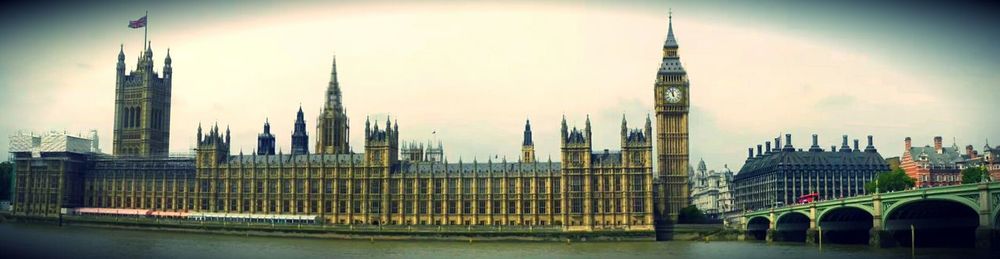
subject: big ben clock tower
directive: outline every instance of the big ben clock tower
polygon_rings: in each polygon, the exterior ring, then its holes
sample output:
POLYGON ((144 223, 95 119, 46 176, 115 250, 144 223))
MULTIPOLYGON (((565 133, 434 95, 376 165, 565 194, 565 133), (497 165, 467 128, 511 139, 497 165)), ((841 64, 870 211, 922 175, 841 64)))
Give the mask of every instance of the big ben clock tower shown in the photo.
POLYGON ((687 182, 689 148, 688 137, 688 114, 690 105, 689 85, 688 78, 678 56, 678 44, 674 36, 672 28, 672 14, 669 23, 668 34, 662 49, 662 60, 657 75, 654 88, 654 97, 656 117, 656 146, 657 164, 656 171, 658 179, 656 212, 660 223, 664 224, 677 221, 679 211, 688 205, 688 193, 687 182))

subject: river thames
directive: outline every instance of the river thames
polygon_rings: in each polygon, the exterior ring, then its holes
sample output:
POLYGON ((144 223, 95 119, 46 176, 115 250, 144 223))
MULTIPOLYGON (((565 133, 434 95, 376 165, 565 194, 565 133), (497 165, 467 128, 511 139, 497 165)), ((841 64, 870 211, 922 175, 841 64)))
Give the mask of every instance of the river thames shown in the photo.
MULTIPOLYGON (((911 258, 909 248, 878 249, 853 245, 824 245, 822 252, 814 245, 777 243, 769 245, 761 242, 693 242, 687 241, 665 242, 575 242, 571 244, 555 242, 467 242, 445 241, 384 241, 246 236, 100 228, 76 226, 62 226, 20 223, 0 223, 0 257, 7 258, 303 258, 733 258, 838 258, 911 258)), ((918 248, 916 258, 990 258, 989 254, 966 249, 918 248)))

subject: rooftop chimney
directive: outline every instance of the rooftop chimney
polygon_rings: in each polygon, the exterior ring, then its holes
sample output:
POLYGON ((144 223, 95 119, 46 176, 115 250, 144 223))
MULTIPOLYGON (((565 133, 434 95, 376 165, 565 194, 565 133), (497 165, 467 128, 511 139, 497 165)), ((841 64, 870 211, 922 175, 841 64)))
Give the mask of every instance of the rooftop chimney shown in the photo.
POLYGON ((970 159, 975 159, 978 157, 976 157, 977 155, 972 145, 967 145, 966 148, 966 154, 969 158, 970 159))
POLYGON ((775 142, 774 151, 777 152, 782 148, 781 144, 781 140, 780 136, 779 136, 775 138, 775 142))
POLYGON ((906 152, 910 150, 912 146, 911 143, 911 139, 910 137, 906 137, 904 140, 904 148, 905 148, 904 152, 906 152))
POLYGON ((843 135, 842 144, 841 148, 840 146, 840 151, 843 152, 851 152, 851 149, 849 145, 848 144, 848 135, 843 135))
POLYGON ((820 152, 824 151, 818 146, 818 136, 817 134, 813 134, 812 137, 812 144, 810 147, 809 151, 812 152, 820 152))
POLYGON ((794 147, 793 147, 791 138, 791 134, 787 134, 785 135, 786 139, 786 142, 783 148, 783 151, 791 152, 795 151, 794 147))
POLYGON ((877 152, 873 144, 873 137, 872 135, 868 135, 867 137, 868 143, 864 151, 867 152, 877 152))
POLYGON ((831 152, 835 152, 837 151, 836 149, 836 145, 831 145, 831 152))
POLYGON ((934 144, 935 152, 939 154, 942 154, 943 152, 942 142, 942 138, 941 136, 938 136, 934 137, 934 144))
POLYGON ((748 159, 752 159, 753 157, 753 148, 751 147, 752 148, 748 148, 748 159))
POLYGON ((771 143, 770 141, 766 141, 765 144, 765 151, 768 155, 769 154, 773 152, 771 148, 771 143))
POLYGON ((761 156, 762 154, 762 146, 758 144, 756 147, 757 147, 757 157, 761 156))
POLYGON ((854 152, 859 152, 861 151, 859 147, 859 141, 858 139, 854 139, 853 146, 854 152))

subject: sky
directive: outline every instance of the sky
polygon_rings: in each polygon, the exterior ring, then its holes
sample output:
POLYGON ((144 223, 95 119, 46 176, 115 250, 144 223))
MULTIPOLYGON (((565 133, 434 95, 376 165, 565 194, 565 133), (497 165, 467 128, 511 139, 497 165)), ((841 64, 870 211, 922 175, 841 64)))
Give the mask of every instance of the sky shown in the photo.
MULTIPOLYGON (((669 9, 691 91, 690 133, 691 165, 703 158, 711 170, 727 166, 736 172, 746 159, 747 148, 792 133, 795 147, 807 147, 811 134, 818 134, 822 148, 839 145, 842 135, 863 140, 870 134, 883 157, 901 156, 904 137, 912 137, 916 146, 932 144, 933 136, 943 136, 946 145, 973 145, 979 151, 989 137, 992 145, 1000 145, 1000 72, 1000 53, 995 46, 1000 38, 998 8, 974 2, 892 1, 619 1, 439 1, 395 2, 384 1, 282 2, 119 1, 98 3, 44 2, 9 6, 0 11, 0 133, 5 137, 20 131, 100 132, 102 150, 111 152, 114 109, 114 70, 119 47, 124 46, 128 71, 134 69, 142 47, 143 30, 126 28, 128 23, 149 11, 148 31, 158 72, 169 47, 174 69, 170 150, 183 153, 193 148, 198 124, 232 128, 233 153, 253 151, 264 120, 269 120, 280 149, 288 153, 295 112, 302 105, 311 135, 328 84, 332 59, 335 54, 344 103, 351 120, 351 142, 355 152, 363 152, 363 127, 366 117, 383 126, 387 116, 398 122, 402 141, 441 140, 448 161, 500 159, 517 160, 525 119, 530 119, 538 158, 559 161, 559 122, 565 114, 570 127, 582 127, 588 114, 593 124, 594 150, 618 149, 621 117, 626 116, 630 127, 641 128, 647 116, 653 116, 653 85, 667 31, 669 9)), ((0 152, 6 153, 9 146, 0 143, 0 152)))

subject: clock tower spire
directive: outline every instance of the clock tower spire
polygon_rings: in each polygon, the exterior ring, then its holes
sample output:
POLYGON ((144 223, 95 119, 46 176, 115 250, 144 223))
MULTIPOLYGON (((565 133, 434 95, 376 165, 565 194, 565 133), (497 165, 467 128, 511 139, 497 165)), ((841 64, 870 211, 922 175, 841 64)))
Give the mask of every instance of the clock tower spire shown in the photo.
POLYGON ((668 28, 667 37, 662 48, 662 59, 656 77, 654 88, 654 99, 656 118, 656 151, 657 163, 656 167, 658 200, 656 204, 657 226, 673 223, 677 221, 679 211, 688 205, 688 191, 687 183, 689 148, 688 138, 689 84, 687 74, 680 61, 678 53, 679 45, 675 37, 672 26, 672 12, 668 21, 668 28))

